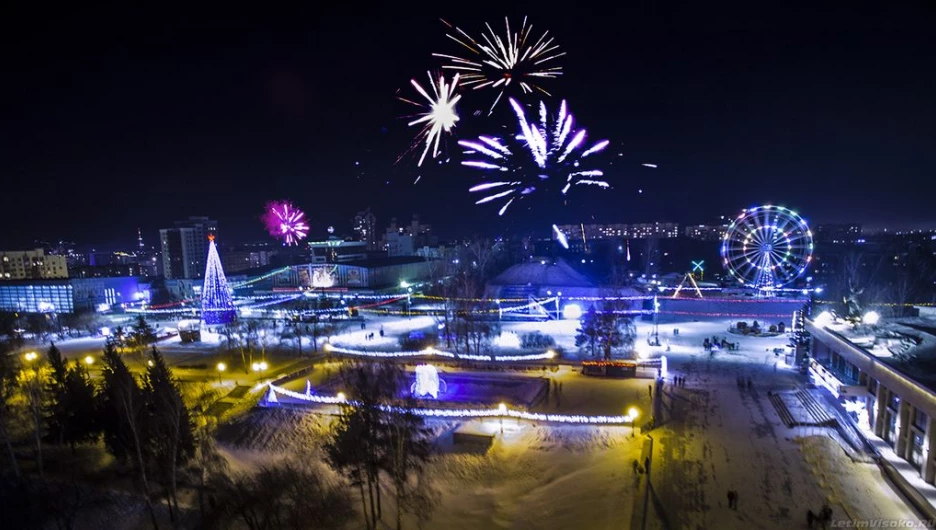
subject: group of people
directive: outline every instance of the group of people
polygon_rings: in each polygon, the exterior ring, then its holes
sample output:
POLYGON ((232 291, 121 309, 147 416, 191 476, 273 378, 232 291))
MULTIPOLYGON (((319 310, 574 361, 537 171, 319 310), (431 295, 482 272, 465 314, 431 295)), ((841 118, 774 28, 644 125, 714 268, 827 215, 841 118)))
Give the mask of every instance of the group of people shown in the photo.
POLYGON ((751 377, 747 377, 746 382, 744 377, 739 375, 737 378, 737 384, 738 388, 742 390, 746 387, 748 390, 752 390, 753 385, 751 377))
POLYGON ((685 376, 674 376, 673 381, 674 385, 678 387, 684 387, 685 380, 685 376))
POLYGON ((703 348, 706 350, 724 349, 733 350, 737 350, 739 346, 739 343, 728 342, 725 338, 721 338, 714 336, 710 338, 706 337, 703 342, 703 348))
POLYGON ((555 395, 556 399, 556 409, 561 405, 562 387, 562 382, 550 378, 550 383, 546 390, 546 400, 548 404, 550 401, 550 394, 555 395))
MULTIPOLYGON (((365 339, 368 340, 373 340, 375 337, 375 333, 370 333, 365 335, 365 339)), ((379 330, 379 335, 380 337, 384 337, 384 330, 382 325, 379 330)), ((365 330, 366 328, 366 323, 362 321, 360 325, 360 330, 365 330)))

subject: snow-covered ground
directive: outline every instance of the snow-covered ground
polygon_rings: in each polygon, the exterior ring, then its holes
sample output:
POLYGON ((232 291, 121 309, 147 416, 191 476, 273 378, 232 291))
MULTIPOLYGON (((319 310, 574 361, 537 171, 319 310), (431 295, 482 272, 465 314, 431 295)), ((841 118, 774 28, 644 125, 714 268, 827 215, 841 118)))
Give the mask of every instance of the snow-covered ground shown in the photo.
MULTIPOLYGON (((640 528, 646 512, 646 528, 779 529, 806 527, 806 510, 817 512, 828 502, 836 519, 873 519, 916 520, 912 511, 893 491, 874 464, 853 463, 824 429, 787 429, 767 398, 767 392, 806 385, 805 377, 788 368, 772 350, 786 346, 788 337, 759 338, 728 335, 729 318, 659 325, 662 346, 647 349, 651 355, 667 355, 669 374, 664 396, 665 411, 656 430, 634 436, 630 427, 560 426, 508 420, 481 420, 496 436, 492 447, 484 453, 453 445, 451 434, 459 422, 431 420, 439 449, 427 472, 441 502, 423 527, 452 529, 525 528, 640 528), (737 351, 703 352, 702 340, 715 335, 741 344, 737 351), (633 463, 650 455, 652 437, 652 489, 647 488, 645 475, 634 474, 633 463), (726 494, 731 489, 739 491, 738 510, 728 509, 726 494), (688 378, 684 388, 675 388, 670 382, 676 374, 688 378), (739 378, 752 380, 751 389, 736 384, 739 378)), ((232 458, 242 464, 273 455, 289 454, 319 438, 330 418, 270 408, 253 414, 223 438, 232 458)), ((546 377, 562 383, 562 395, 538 406, 537 410, 589 414, 619 414, 634 405, 645 415, 651 410, 647 379, 602 379, 583 376, 571 364, 552 371, 525 373, 524 377, 546 377)), ((377 340, 363 337, 384 327, 385 336, 379 347, 398 350, 395 334, 434 325, 432 319, 368 318, 366 330, 354 329, 333 340, 378 346, 377 340)), ((560 347, 574 349, 575 321, 555 321, 543 323, 504 323, 505 330, 520 334, 537 330, 555 337, 560 347)), ((319 384, 338 368, 334 363, 316 368, 309 377, 313 385, 319 384)), ((640 322, 637 331, 644 348, 653 324, 640 322)), ((295 390, 304 389, 305 379, 291 383, 295 390)), ((392 510, 385 510, 386 521, 393 521, 392 510)))

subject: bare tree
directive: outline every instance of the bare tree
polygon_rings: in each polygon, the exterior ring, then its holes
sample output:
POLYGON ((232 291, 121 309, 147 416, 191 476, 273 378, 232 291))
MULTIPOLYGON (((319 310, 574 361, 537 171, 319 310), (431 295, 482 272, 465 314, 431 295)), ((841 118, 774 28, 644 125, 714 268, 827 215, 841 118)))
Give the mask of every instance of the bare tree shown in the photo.
POLYGON ((47 407, 48 393, 47 389, 48 369, 40 365, 35 365, 27 368, 20 373, 18 385, 23 391, 25 397, 28 414, 31 424, 34 441, 34 449, 39 475, 44 478, 42 442, 44 431, 44 415, 47 407))

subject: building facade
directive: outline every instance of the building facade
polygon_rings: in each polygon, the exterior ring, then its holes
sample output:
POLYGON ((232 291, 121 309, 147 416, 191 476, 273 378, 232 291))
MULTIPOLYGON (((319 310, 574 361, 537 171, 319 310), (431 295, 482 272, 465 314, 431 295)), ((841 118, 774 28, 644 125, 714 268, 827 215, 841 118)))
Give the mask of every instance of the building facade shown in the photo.
POLYGON ((148 300, 149 292, 146 286, 140 283, 139 278, 131 277, 102 278, 18 281, 0 283, 0 311, 6 311, 24 313, 71 313, 87 311, 112 309, 115 305, 148 300))
POLYGON ((365 210, 357 213, 353 220, 353 230, 357 240, 365 243, 366 250, 370 251, 374 251, 378 249, 378 244, 377 221, 376 217, 371 211, 369 207, 365 210))
POLYGON ((430 225, 421 223, 418 216, 414 215, 412 221, 407 225, 398 225, 394 217, 385 232, 381 242, 381 249, 387 252, 387 257, 394 257, 413 256, 418 248, 435 245, 437 241, 433 235, 430 225))
POLYGON ((42 248, 32 250, 22 251, 0 251, 0 280, 22 280, 45 279, 57 279, 68 278, 68 272, 66 256, 46 254, 42 248))
POLYGON ((822 243, 845 244, 850 244, 857 243, 862 237, 862 225, 855 223, 845 223, 831 224, 817 224, 815 231, 815 236, 816 242, 822 243))
POLYGON ((830 320, 822 321, 821 317, 806 321, 806 329, 811 335, 809 371, 812 380, 832 393, 852 415, 857 427, 881 440, 900 458, 908 462, 925 482, 933 485, 936 480, 936 380, 923 366, 936 354, 929 345, 936 337, 928 331, 936 330, 936 321, 931 325, 903 325, 895 322, 880 326, 856 328, 851 324, 830 320))
POLYGON ((169 279, 180 279, 201 278, 204 274, 208 249, 208 234, 217 234, 217 221, 204 217, 191 217, 184 221, 177 221, 174 228, 161 229, 160 234, 163 268, 163 275, 169 279))
MULTIPOLYGON (((679 237, 679 227, 678 223, 656 222, 650 223, 618 224, 595 224, 561 225, 556 227, 560 230, 570 242, 574 240, 617 239, 673 238, 679 237)), ((552 237, 555 239, 559 236, 553 231, 552 237)))
POLYGON ((366 259, 367 255, 366 243, 362 241, 347 241, 333 236, 326 240, 322 241, 314 241, 308 242, 308 246, 310 253, 310 261, 317 264, 334 263, 341 263, 350 261, 366 259))
POLYGON ((692 225, 685 227, 684 232, 685 237, 689 239, 704 241, 722 241, 728 230, 728 225, 692 225))

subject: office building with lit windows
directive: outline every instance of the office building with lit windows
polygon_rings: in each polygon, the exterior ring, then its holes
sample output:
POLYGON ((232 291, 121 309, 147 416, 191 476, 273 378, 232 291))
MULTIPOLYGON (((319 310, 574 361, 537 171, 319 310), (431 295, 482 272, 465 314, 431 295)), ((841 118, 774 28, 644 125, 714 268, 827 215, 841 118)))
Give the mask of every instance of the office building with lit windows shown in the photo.
POLYGON ((46 254, 42 248, 32 250, 20 251, 0 251, 0 281, 11 280, 44 279, 53 279, 68 278, 68 272, 66 260, 66 256, 46 254))
POLYGON ((174 228, 161 229, 160 234, 163 268, 163 275, 168 279, 187 279, 203 277, 206 266, 208 247, 208 234, 217 234, 217 221, 204 217, 191 217, 187 220, 176 222, 174 228))

